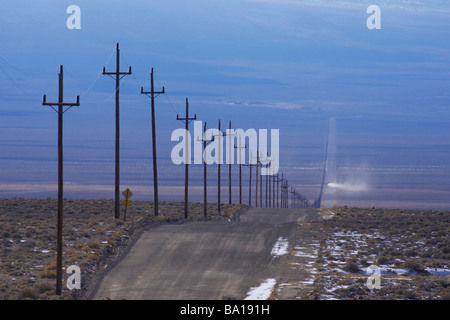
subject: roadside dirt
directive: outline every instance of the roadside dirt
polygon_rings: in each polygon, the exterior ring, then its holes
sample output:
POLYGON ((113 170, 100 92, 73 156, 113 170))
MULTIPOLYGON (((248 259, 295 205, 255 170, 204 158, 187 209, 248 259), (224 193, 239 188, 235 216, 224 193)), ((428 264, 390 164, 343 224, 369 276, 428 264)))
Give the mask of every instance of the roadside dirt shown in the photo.
POLYGON ((305 237, 292 245, 288 265, 308 274, 306 281, 286 283, 275 290, 273 295, 273 299, 336 300, 361 299, 370 300, 450 300, 450 241, 448 237, 450 229, 450 212, 386 209, 362 209, 342 207, 330 209, 321 209, 321 220, 298 224, 300 228, 305 228, 305 237), (375 279, 378 274, 378 283, 375 279))

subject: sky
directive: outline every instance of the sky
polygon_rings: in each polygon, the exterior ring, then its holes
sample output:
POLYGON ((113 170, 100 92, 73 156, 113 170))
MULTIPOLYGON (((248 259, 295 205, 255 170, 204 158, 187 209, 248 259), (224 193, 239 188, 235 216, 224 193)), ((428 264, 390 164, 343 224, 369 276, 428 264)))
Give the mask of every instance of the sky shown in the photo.
MULTIPOLYGON (((450 31, 450 3, 444 0, 406 1, 371 0, 367 1, 258 0, 134 1, 31 1, 20 0, 3 3, 0 18, 0 124, 2 169, 0 190, 6 190, 13 184, 53 184, 56 173, 51 169, 56 157, 56 113, 41 103, 45 93, 48 101, 57 101, 59 65, 64 66, 64 99, 72 103, 80 94, 81 105, 64 113, 65 157, 68 161, 66 179, 75 183, 106 184, 95 172, 103 169, 105 159, 112 159, 114 132, 114 80, 101 74, 103 65, 108 72, 115 69, 115 45, 119 43, 121 54, 121 71, 133 70, 121 82, 121 140, 123 151, 125 181, 132 183, 140 174, 127 176, 127 166, 142 165, 143 172, 151 177, 151 164, 132 161, 151 157, 150 101, 139 89, 149 90, 151 67, 155 75, 155 89, 165 88, 165 94, 157 97, 157 135, 161 166, 170 165, 171 131, 184 125, 176 119, 176 113, 184 117, 185 99, 189 99, 191 112, 211 127, 216 127, 219 119, 226 125, 231 120, 235 128, 280 129, 280 168, 289 176, 288 167, 299 161, 316 167, 326 149, 328 118, 380 120, 375 132, 380 135, 392 121, 408 121, 414 136, 431 139, 449 137, 449 131, 440 132, 429 128, 445 128, 449 121, 450 31), (381 12, 381 29, 369 30, 365 24, 370 15, 366 10, 371 5, 379 5, 381 12), (80 7, 81 29, 67 29, 66 22, 70 15, 66 11, 71 4, 80 7), (70 161, 85 161, 84 170, 70 167, 70 161), (29 167, 18 166, 21 161, 29 167)), ((295 182, 307 189, 310 182, 295 182)))

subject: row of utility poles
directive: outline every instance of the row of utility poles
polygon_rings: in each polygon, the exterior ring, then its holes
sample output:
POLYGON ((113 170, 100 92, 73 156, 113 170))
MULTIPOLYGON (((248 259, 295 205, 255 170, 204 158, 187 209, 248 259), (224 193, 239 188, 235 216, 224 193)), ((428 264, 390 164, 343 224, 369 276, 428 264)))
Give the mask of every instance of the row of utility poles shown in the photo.
MULTIPOLYGON (((263 203, 263 177, 260 173, 261 168, 264 166, 268 166, 271 164, 264 164, 260 161, 260 157, 258 154, 256 163, 244 164, 243 166, 249 167, 250 171, 249 173, 248 206, 252 207, 252 176, 253 168, 255 168, 255 194, 254 207, 258 207, 258 187, 259 189, 259 207, 274 208, 307 208, 311 206, 307 199, 292 186, 288 184, 288 180, 284 178, 284 174, 279 174, 265 175, 265 200, 263 203), (259 187, 258 184, 258 179, 259 181, 259 187)), ((242 203, 242 190, 240 187, 240 203, 242 203)), ((240 171, 240 186, 241 184, 241 173, 240 171)))
MULTIPOLYGON (((80 99, 78 95, 75 103, 64 102, 63 93, 63 67, 61 64, 59 75, 59 93, 58 102, 47 102, 46 95, 43 96, 43 105, 51 107, 58 115, 58 184, 57 241, 57 259, 56 294, 60 296, 62 288, 62 255, 63 207, 63 114, 72 107, 80 105, 80 99)), ((126 72, 120 71, 120 55, 119 44, 116 43, 116 70, 108 73, 103 66, 103 75, 107 75, 115 80, 115 166, 114 215, 116 219, 120 218, 120 103, 119 95, 120 80, 126 76, 132 74, 131 65, 126 72)), ((308 202, 291 186, 289 190, 287 179, 277 174, 266 176, 266 197, 265 207, 282 208, 307 206, 308 202)), ((157 161, 156 145, 155 98, 159 95, 165 93, 164 87, 159 91, 155 91, 154 86, 153 68, 150 75, 150 91, 146 91, 141 87, 140 93, 150 97, 151 103, 152 144, 153 162, 154 202, 154 214, 156 217, 159 213, 157 161)), ((260 178, 259 192, 260 196, 260 207, 263 207, 262 200, 262 176, 258 170, 262 167, 261 155, 257 154, 256 163, 247 165, 239 163, 239 203, 242 204, 242 166, 250 167, 249 182, 249 206, 252 206, 251 197, 251 184, 253 167, 256 167, 256 186, 255 207, 258 207, 258 178, 260 178)), ((215 138, 219 138, 219 159, 222 159, 221 150, 222 137, 229 137, 231 146, 231 120, 229 124, 229 133, 221 132, 221 123, 219 119, 219 134, 213 135, 211 139, 206 139, 206 121, 203 130, 203 138, 197 140, 203 142, 203 150, 205 151, 208 142, 212 142, 215 138)), ((184 217, 188 218, 188 189, 189 173, 188 162, 190 148, 186 145, 185 178, 185 196, 184 217)), ((189 103, 186 97, 186 117, 181 117, 177 114, 177 120, 184 121, 187 135, 189 131, 189 123, 197 118, 196 113, 193 118, 189 116, 189 103)), ((204 216, 207 217, 207 181, 206 152, 204 152, 204 216)), ((218 162, 218 205, 217 210, 221 212, 221 185, 221 166, 218 162)), ((231 171, 231 159, 229 159, 229 204, 232 204, 231 171)), ((239 144, 233 147, 239 150, 239 159, 241 159, 242 150, 248 148, 239 138, 239 144)), ((185 142, 189 141, 186 136, 185 142)), ((229 154, 231 158, 231 150, 229 154)))

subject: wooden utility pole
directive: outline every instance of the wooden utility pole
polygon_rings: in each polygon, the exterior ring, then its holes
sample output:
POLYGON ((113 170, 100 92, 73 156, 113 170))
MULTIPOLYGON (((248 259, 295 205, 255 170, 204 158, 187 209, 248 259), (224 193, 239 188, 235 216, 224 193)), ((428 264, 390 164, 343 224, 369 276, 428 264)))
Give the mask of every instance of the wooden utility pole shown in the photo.
MULTIPOLYGON (((263 207, 262 202, 262 197, 263 193, 262 186, 262 174, 261 176, 262 162, 258 151, 257 155, 258 157, 256 158, 260 160, 257 160, 257 179, 259 175, 260 186, 259 184, 260 198, 260 205, 261 209, 263 207), (258 170, 259 167, 259 172, 258 170)), ((257 198, 257 194, 256 197, 257 198)), ((257 201, 257 199, 255 200, 257 201)), ((258 189, 257 190, 258 192, 258 189)))
POLYGON ((150 95, 151 101, 151 111, 152 133, 152 141, 153 163, 153 169, 154 191, 154 213, 156 217, 159 212, 158 188, 157 162, 156 149, 156 136, 155 113, 155 98, 160 94, 165 94, 164 88, 163 86, 162 91, 154 91, 154 84, 153 69, 152 67, 150 76, 151 78, 151 91, 145 92, 141 86, 141 94, 150 95))
POLYGON ((115 148, 115 218, 120 218, 120 119, 119 96, 120 80, 126 75, 131 75, 131 65, 128 72, 120 72, 120 57, 119 42, 116 45, 116 72, 106 72, 103 66, 103 75, 108 75, 114 79, 116 87, 115 94, 115 105, 116 117, 115 121, 116 125, 115 148))
POLYGON ((287 180, 288 179, 284 178, 284 174, 282 174, 281 183, 280 197, 281 201, 281 208, 286 208, 286 196, 287 180))
POLYGON ((249 207, 251 207, 251 189, 252 173, 252 163, 251 158, 252 160, 252 154, 250 150, 249 155, 249 164, 247 165, 244 164, 244 166, 248 166, 250 168, 249 177, 249 207))
POLYGON ((203 143, 203 155, 204 175, 204 217, 206 220, 207 216, 207 173, 206 154, 206 146, 207 142, 211 142, 214 141, 214 136, 210 139, 206 139, 206 123, 205 121, 203 133, 203 138, 199 140, 197 136, 197 141, 202 141, 203 143))
POLYGON ((257 151, 256 164, 256 187, 255 202, 255 206, 257 209, 258 205, 258 182, 259 170, 258 172, 259 164, 259 151, 257 151))
POLYGON ((275 208, 275 194, 276 190, 275 185, 275 174, 273 174, 272 177, 272 208, 275 208))
POLYGON ((276 179, 276 206, 277 208, 281 207, 279 205, 279 182, 283 181, 280 179, 282 178, 280 178, 278 173, 277 172, 276 179))
MULTIPOLYGON (((269 189, 268 182, 268 174, 266 174, 265 177, 265 206, 267 209, 268 205, 268 187, 269 189)), ((263 166, 267 168, 269 167, 269 161, 267 155, 265 160, 261 159, 260 160, 261 162, 260 167, 262 168, 263 166), (268 162, 265 164, 263 164, 263 162, 268 162)), ((262 197, 262 173, 260 182, 261 188, 261 192, 260 197, 262 197)), ((262 198, 261 200, 261 208, 262 206, 262 198)))
POLYGON ((268 208, 268 176, 266 173, 265 184, 266 191, 265 194, 265 207, 268 208))
MULTIPOLYGON (((269 208, 273 207, 272 206, 271 201, 271 193, 272 195, 271 190, 272 190, 271 185, 271 174, 268 175, 269 185, 269 208)), ((270 173, 271 169, 269 166, 269 171, 270 173)))
POLYGON ((221 132, 221 123, 219 118, 218 129, 219 133, 216 135, 212 135, 214 136, 218 136, 219 139, 218 144, 219 142, 218 159, 219 157, 218 166, 218 211, 220 214, 221 198, 220 190, 221 188, 221 163, 223 159, 223 157, 221 151, 223 142, 222 141, 222 136, 226 136, 226 134, 221 132))
POLYGON ((196 114, 195 114, 193 118, 189 118, 189 107, 188 98, 186 98, 186 114, 185 118, 180 118, 178 114, 177 115, 177 120, 180 120, 185 122, 185 128, 186 132, 185 141, 185 192, 185 197, 184 216, 186 220, 188 217, 188 168, 190 160, 190 153, 189 151, 191 147, 188 140, 189 130, 189 122, 190 122, 197 119, 196 114))
POLYGON ((62 243, 63 221, 63 113, 72 107, 80 105, 79 96, 77 96, 77 103, 63 103, 63 65, 60 66, 59 81, 59 97, 57 103, 48 103, 46 100, 46 95, 43 96, 43 106, 49 106, 58 113, 58 187, 57 218, 57 242, 56 273, 56 294, 61 296, 62 286, 62 243), (69 107, 64 111, 63 107, 69 107), (58 109, 55 109, 54 106, 58 106, 58 109))
POLYGON ((235 149, 239 149, 239 156, 238 154, 239 160, 239 203, 242 204, 242 156, 241 158, 242 153, 241 153, 243 148, 244 150, 246 147, 246 145, 242 146, 241 143, 241 136, 239 136, 239 146, 234 146, 235 149))
POLYGON ((259 171, 260 177, 260 205, 261 209, 263 207, 262 202, 262 176, 261 174, 262 164, 261 162, 259 171))
POLYGON ((231 147, 232 136, 236 136, 237 135, 236 133, 232 134, 231 133, 231 128, 232 130, 231 123, 231 119, 229 122, 229 133, 227 134, 229 138, 229 150, 228 148, 229 154, 229 159, 228 157, 229 163, 229 204, 233 203, 232 202, 232 195, 231 178, 231 159, 231 147))

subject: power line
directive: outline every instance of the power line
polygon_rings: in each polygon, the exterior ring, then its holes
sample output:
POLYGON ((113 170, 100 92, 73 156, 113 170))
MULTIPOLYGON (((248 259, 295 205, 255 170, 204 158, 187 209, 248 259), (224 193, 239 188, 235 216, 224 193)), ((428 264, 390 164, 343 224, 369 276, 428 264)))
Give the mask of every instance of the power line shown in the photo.
POLYGON ((4 68, 0 65, 0 68, 2 71, 10 81, 12 83, 21 91, 27 95, 31 97, 33 96, 28 92, 28 91, 24 89, 8 74, 4 68))

